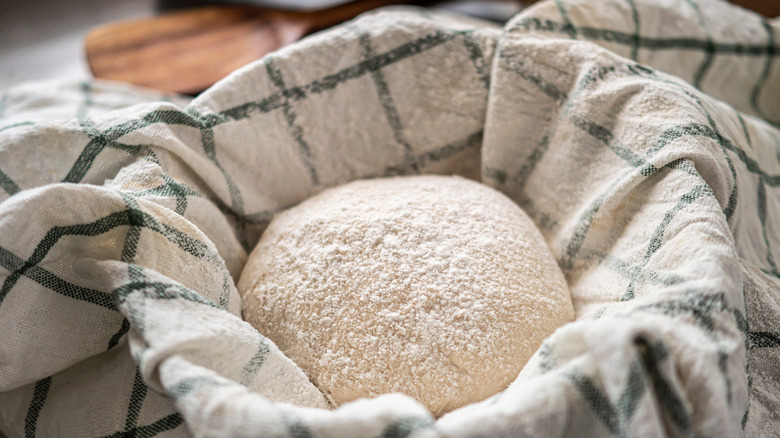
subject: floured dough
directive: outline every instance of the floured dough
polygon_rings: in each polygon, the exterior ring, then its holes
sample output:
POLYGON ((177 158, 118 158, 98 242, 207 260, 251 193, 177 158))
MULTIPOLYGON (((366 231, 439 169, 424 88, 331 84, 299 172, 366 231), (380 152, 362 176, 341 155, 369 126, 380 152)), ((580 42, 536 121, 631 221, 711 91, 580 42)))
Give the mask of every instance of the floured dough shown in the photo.
POLYGON ((396 391, 416 398, 436 416, 496 394, 512 382, 543 340, 559 326, 574 319, 572 301, 563 276, 535 225, 519 207, 498 191, 479 183, 456 177, 418 176, 358 181, 326 191, 276 216, 249 258, 239 283, 244 318, 270 339, 301 368, 334 404, 396 391))

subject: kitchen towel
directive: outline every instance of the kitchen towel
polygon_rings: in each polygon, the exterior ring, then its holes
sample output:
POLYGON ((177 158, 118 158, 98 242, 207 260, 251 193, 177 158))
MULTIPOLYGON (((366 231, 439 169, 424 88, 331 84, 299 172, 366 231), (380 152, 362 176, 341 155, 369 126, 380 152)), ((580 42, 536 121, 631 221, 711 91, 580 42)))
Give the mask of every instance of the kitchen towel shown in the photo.
POLYGON ((312 36, 242 68, 191 101, 99 82, 28 84, 6 91, 0 100, 0 427, 9 436, 290 436, 298 437, 647 436, 765 436, 780 431, 780 280, 776 257, 780 248, 780 24, 719 0, 548 0, 527 8, 501 28, 425 9, 389 8, 312 36), (565 274, 578 317, 547 339, 511 386, 489 399, 454 411, 436 421, 414 399, 394 393, 332 409, 301 371, 261 334, 242 321, 235 282, 250 251, 272 215, 329 187, 360 178, 423 173, 459 173, 498 188, 521 206, 537 224, 565 274))

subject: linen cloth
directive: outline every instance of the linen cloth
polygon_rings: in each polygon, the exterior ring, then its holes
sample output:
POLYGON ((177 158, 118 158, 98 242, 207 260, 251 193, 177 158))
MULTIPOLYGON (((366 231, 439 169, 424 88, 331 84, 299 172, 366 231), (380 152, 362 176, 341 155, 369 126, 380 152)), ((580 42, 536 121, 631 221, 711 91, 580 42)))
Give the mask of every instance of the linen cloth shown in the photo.
POLYGON ((780 242, 780 24, 721 1, 626 0, 539 2, 501 28, 423 9, 387 9, 308 38, 239 70, 191 101, 104 83, 27 85, 7 91, 0 99, 0 430, 11 436, 190 436, 398 437, 543 436, 763 436, 780 433, 780 277, 776 257, 780 242), (357 178, 418 173, 460 173, 496 187, 522 206, 541 230, 571 289, 578 320, 559 329, 543 344, 511 387, 485 401, 459 409, 437 420, 412 398, 393 393, 332 408, 303 374, 273 343, 240 319, 240 299, 234 286, 246 257, 273 214, 328 188, 357 178))

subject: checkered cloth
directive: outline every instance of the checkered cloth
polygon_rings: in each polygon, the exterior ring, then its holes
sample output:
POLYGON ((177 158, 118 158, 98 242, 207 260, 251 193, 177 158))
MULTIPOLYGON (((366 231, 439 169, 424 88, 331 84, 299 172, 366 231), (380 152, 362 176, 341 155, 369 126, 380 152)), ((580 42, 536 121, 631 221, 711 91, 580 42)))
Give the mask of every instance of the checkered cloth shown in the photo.
POLYGON ((288 47, 238 71, 190 102, 101 83, 32 85, 9 90, 0 100, 0 428, 8 436, 230 436, 358 437, 585 436, 770 436, 780 434, 780 261, 780 144, 780 24, 716 0, 544 1, 516 16, 502 29, 418 9, 397 9, 371 14, 288 47), (405 395, 391 394, 330 409, 320 393, 275 345, 240 319, 240 299, 233 285, 249 252, 273 214, 327 188, 358 178, 386 175, 453 172, 473 176, 503 191, 525 209, 540 228, 570 285, 578 319, 548 337, 512 386, 486 401, 459 409, 435 421, 421 405, 405 395))

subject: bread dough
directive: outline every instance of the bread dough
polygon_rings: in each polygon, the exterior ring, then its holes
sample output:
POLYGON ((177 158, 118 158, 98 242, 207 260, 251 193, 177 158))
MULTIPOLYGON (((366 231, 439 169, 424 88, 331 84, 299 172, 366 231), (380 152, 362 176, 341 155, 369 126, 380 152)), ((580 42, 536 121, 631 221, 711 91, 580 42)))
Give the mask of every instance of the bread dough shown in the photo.
POLYGON ((397 391, 417 399, 437 416, 464 405, 482 400, 506 388, 548 335, 575 316, 565 279, 533 222, 515 203, 499 192, 483 184, 456 177, 416 176, 357 181, 326 191, 276 216, 251 254, 239 283, 244 317, 297 364, 334 404, 397 391))

